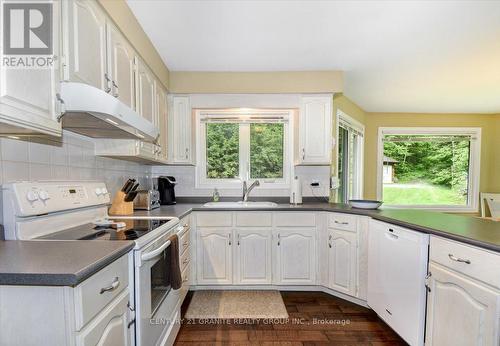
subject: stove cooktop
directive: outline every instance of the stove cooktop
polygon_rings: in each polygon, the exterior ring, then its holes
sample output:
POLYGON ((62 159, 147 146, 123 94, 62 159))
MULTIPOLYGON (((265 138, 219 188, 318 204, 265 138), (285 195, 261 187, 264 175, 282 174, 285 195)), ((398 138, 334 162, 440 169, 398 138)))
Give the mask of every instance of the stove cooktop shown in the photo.
POLYGON ((135 240, 145 235, 169 221, 168 219, 113 219, 112 221, 125 223, 125 227, 116 229, 108 226, 95 226, 94 224, 90 223, 67 229, 59 232, 53 233, 39 238, 37 239, 56 240, 135 240))

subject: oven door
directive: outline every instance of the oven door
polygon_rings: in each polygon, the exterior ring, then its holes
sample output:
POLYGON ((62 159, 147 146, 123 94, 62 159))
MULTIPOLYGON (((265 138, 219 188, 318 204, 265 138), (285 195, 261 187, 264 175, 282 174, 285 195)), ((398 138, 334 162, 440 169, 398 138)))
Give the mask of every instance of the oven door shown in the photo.
POLYGON ((136 319, 136 336, 138 345, 156 345, 162 335, 170 325, 172 316, 177 304, 178 298, 171 287, 171 279, 170 266, 172 253, 169 239, 170 233, 168 233, 135 253, 136 319))

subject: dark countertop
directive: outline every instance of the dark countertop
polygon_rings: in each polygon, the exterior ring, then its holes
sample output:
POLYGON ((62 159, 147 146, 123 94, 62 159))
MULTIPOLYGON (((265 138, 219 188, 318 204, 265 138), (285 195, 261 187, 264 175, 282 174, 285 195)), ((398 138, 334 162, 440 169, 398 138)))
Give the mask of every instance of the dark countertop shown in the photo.
POLYGON ((130 251, 136 244, 132 241, 101 241, 93 240, 63 241, 44 241, 40 240, 26 241, 11 240, 13 241, 0 241, 0 285, 64 286, 75 286, 130 251))
POLYGON ((150 212, 144 211, 136 211, 136 215, 151 215, 174 216, 181 218, 193 211, 314 211, 327 211, 369 216, 375 219, 419 231, 444 237, 498 252, 500 252, 500 222, 469 216, 460 215, 414 209, 402 209, 384 208, 377 210, 367 210, 355 209, 345 204, 331 204, 324 202, 310 202, 295 206, 279 203, 277 207, 269 208, 205 208, 202 203, 181 203, 171 206, 163 206, 150 212))

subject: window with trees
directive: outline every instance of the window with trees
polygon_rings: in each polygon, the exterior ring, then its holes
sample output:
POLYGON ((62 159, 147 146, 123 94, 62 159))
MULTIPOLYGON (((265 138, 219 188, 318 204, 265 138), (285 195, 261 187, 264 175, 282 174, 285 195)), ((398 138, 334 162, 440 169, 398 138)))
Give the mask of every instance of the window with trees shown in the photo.
POLYGON ((289 143, 289 128, 290 112, 281 110, 207 110, 197 112, 199 139, 198 149, 200 154, 197 166, 197 186, 204 187, 236 188, 244 180, 252 181, 257 180, 269 187, 284 187, 289 181, 290 164, 289 143))
POLYGON ((379 197, 383 200, 385 205, 418 207, 449 210, 466 211, 473 211, 477 209, 479 189, 480 129, 474 128, 426 128, 406 129, 382 128, 379 134, 379 197))
POLYGON ((338 202, 346 203, 351 199, 361 199, 363 194, 362 190, 363 170, 363 148, 364 126, 353 119, 346 114, 339 110, 337 115, 338 131, 337 142, 338 154, 337 159, 338 163, 337 166, 339 182, 337 197, 338 202))

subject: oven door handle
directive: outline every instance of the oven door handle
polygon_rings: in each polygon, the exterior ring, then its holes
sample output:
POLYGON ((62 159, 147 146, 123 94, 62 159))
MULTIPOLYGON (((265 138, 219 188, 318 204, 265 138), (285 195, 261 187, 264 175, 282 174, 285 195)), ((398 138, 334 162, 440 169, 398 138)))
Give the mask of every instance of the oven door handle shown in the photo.
POLYGON ((169 240, 159 247, 159 248, 147 253, 145 253, 141 255, 141 259, 142 261, 146 261, 150 260, 154 258, 163 252, 167 247, 171 245, 171 241, 169 240))

